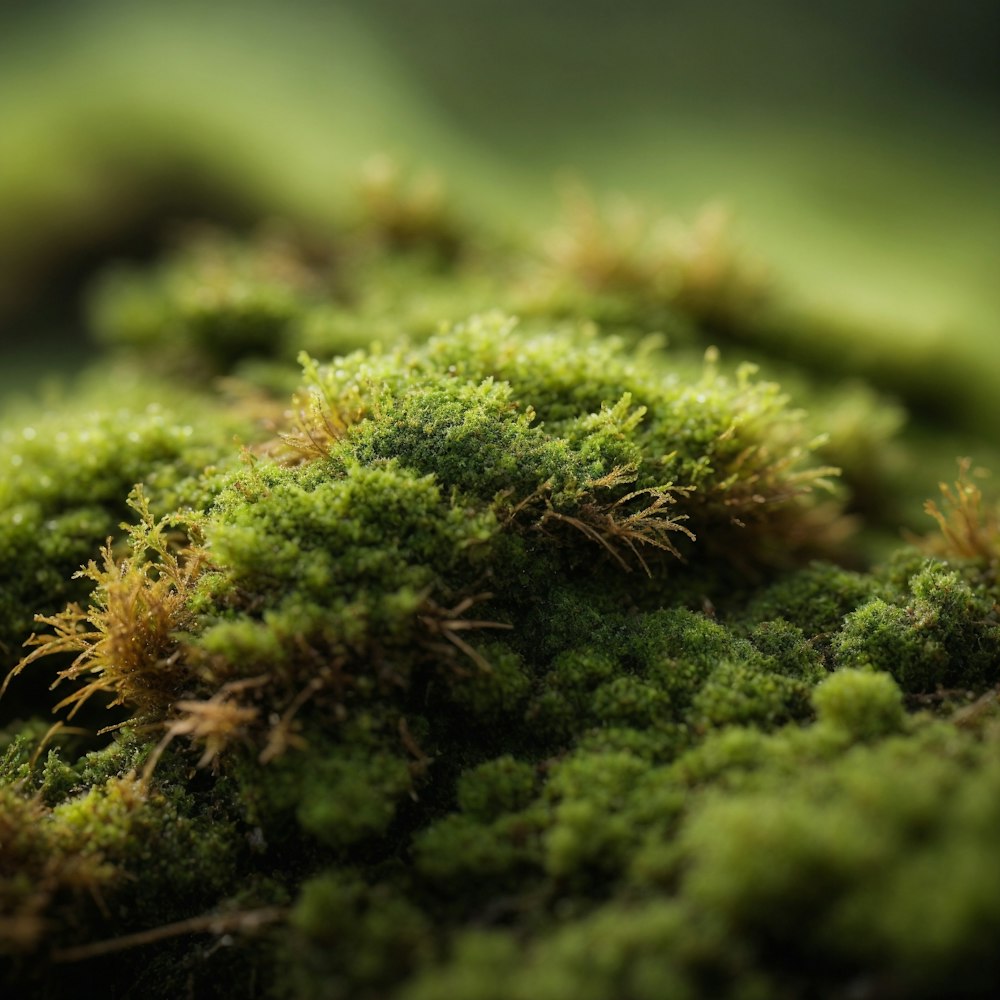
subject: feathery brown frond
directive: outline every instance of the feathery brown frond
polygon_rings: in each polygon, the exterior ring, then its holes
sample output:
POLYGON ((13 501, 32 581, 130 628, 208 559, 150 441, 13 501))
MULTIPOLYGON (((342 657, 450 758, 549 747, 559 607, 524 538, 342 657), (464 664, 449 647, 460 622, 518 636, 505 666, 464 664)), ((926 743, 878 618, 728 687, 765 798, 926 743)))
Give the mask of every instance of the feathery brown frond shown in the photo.
POLYGON ((140 515, 140 524, 128 527, 131 551, 123 560, 116 559, 110 538, 102 549, 100 562, 92 560, 75 575, 92 580, 97 586, 87 608, 75 602, 53 615, 37 615, 35 620, 53 631, 31 635, 24 645, 36 647, 11 670, 0 692, 28 666, 45 657, 58 654, 76 654, 69 666, 59 671, 52 688, 64 681, 85 681, 55 706, 57 711, 68 707, 70 719, 98 691, 113 696, 109 707, 127 704, 143 717, 162 715, 176 696, 185 676, 176 635, 194 624, 187 603, 193 586, 206 564, 206 553, 199 546, 188 544, 177 551, 166 533, 169 521, 154 522, 142 489, 135 489, 129 503, 140 515))
POLYGON ((678 559, 684 558, 671 537, 679 533, 694 542, 696 536, 683 522, 689 518, 686 514, 672 514, 669 510, 679 496, 685 497, 696 491, 690 487, 677 487, 672 483, 632 491, 612 501, 597 499, 597 490, 609 490, 636 480, 636 469, 629 466, 616 466, 607 473, 588 481, 571 509, 557 509, 552 500, 550 483, 546 482, 507 511, 504 522, 508 526, 526 518, 531 527, 543 530, 551 523, 566 524, 603 549, 622 570, 630 573, 633 567, 629 560, 630 555, 647 575, 653 575, 640 547, 648 547, 662 551, 678 559), (641 497, 652 498, 645 506, 629 509, 632 502, 641 497))
POLYGON ((942 507, 933 500, 925 501, 923 510, 937 522, 941 536, 925 539, 925 546, 936 554, 969 559, 995 560, 1000 553, 1000 515, 996 507, 985 503, 982 491, 972 480, 971 459, 959 459, 959 475, 953 485, 939 483, 942 507))
POLYGON ((333 399, 328 386, 320 374, 316 362, 304 352, 298 357, 304 371, 305 386, 292 396, 292 409, 285 414, 291 429, 278 435, 278 442, 269 450, 280 462, 291 465, 328 458, 333 448, 345 435, 349 427, 364 416, 366 407, 356 387, 343 399, 333 399))

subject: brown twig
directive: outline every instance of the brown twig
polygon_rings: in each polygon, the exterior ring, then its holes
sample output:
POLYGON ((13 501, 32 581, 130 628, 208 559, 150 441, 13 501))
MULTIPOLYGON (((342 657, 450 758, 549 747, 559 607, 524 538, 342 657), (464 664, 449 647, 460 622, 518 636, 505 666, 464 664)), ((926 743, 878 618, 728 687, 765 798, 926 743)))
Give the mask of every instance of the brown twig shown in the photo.
POLYGON ((207 915, 192 918, 112 939, 57 950, 52 953, 53 961, 66 963, 81 961, 151 944, 174 937, 199 933, 221 935, 233 932, 251 933, 266 925, 282 919, 288 914, 285 908, 269 907, 239 913, 207 915))

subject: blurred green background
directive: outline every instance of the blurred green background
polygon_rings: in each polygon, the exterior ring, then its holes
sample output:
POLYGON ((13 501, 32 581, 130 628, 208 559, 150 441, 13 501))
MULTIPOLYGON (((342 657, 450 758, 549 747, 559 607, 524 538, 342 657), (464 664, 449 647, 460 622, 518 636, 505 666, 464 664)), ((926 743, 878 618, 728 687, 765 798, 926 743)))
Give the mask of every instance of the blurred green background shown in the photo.
POLYGON ((863 326, 887 353, 946 348, 968 372, 975 413, 998 417, 1000 284, 1000 7, 970 0, 941 5, 922 0, 802 4, 791 0, 531 3, 524 0, 297 2, 48 3, 4 7, 0 29, 0 386, 24 386, 50 366, 73 367, 85 353, 77 306, 88 279, 111 258, 150 256, 180 220, 205 217, 240 226, 279 215, 323 227, 349 211, 357 166, 374 151, 441 172, 462 211, 516 236, 556 217, 560 177, 580 178, 598 192, 620 192, 687 219, 704 202, 722 200, 734 210, 737 241, 769 267, 790 298, 863 326))

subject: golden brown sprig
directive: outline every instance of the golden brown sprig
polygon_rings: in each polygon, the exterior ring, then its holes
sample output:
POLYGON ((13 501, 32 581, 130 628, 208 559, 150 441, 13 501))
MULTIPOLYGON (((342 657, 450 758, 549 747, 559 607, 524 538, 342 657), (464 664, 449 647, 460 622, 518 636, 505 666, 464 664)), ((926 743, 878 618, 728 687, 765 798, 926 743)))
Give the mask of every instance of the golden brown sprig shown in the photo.
POLYGON ((176 634, 194 624, 187 604, 193 587, 206 565, 205 549, 190 543, 177 550, 167 535, 168 520, 155 522, 141 488, 135 488, 128 503, 140 516, 140 523, 129 528, 131 553, 120 561, 116 559, 110 538, 102 549, 100 562, 92 560, 75 575, 89 579, 98 585, 86 609, 74 602, 55 615, 36 615, 36 621, 53 629, 50 633, 32 634, 24 645, 37 647, 14 667, 0 689, 0 696, 12 679, 33 663, 52 654, 76 654, 69 666, 58 672, 52 688, 64 681, 86 681, 57 704, 56 711, 67 707, 71 718, 96 692, 111 694, 110 707, 127 704, 141 717, 163 716, 183 684, 186 672, 176 634))
POLYGON ((611 502, 599 500, 595 494, 598 489, 609 489, 636 480, 636 469, 628 466, 617 466, 609 472, 588 482, 572 513, 556 509, 552 500, 551 483, 545 483, 510 510, 505 519, 506 525, 512 525, 529 512, 531 527, 543 530, 552 523, 568 525, 602 548, 626 572, 632 572, 629 554, 649 577, 653 573, 640 547, 648 547, 666 552, 675 558, 683 559, 683 555, 674 543, 673 536, 679 533, 694 542, 696 536, 683 522, 687 520, 687 514, 674 515, 669 510, 679 497, 694 492, 691 487, 678 487, 671 483, 632 491, 611 502), (639 497, 650 497, 651 501, 638 509, 629 510, 629 505, 639 497))
POLYGON ((197 766, 204 767, 214 762, 220 753, 238 739, 246 738, 250 727, 257 721, 260 713, 258 707, 240 703, 238 696, 245 692, 269 684, 269 675, 260 676, 226 683, 214 694, 206 700, 186 699, 177 701, 173 707, 177 715, 170 723, 164 736, 148 758, 143 771, 143 779, 148 781, 163 753, 172 741, 180 735, 202 744, 204 749, 197 766))
POLYGON ((939 483, 943 506, 939 507, 933 499, 925 502, 924 509, 937 523, 941 536, 925 539, 925 546, 937 555, 993 561, 1000 555, 1000 514, 997 507, 985 504, 982 491, 972 480, 971 460, 963 457, 959 462, 959 475, 953 485, 939 483))
POLYGON ((602 547, 627 573, 633 570, 625 552, 631 554, 649 577, 653 574, 639 546, 645 546, 664 551, 679 559, 683 559, 682 554, 673 542, 671 535, 679 532, 694 542, 696 535, 681 522, 687 519, 687 515, 672 516, 665 510, 676 501, 673 486, 648 488, 629 493, 609 505, 591 502, 582 505, 574 516, 549 508, 543 512, 538 522, 540 528, 551 520, 568 524, 602 547), (628 514, 623 506, 640 496, 652 496, 652 501, 645 506, 628 514))
POLYGON ((313 391, 293 397, 294 408, 290 415, 292 430, 279 434, 283 454, 277 455, 288 464, 325 459, 329 456, 332 446, 346 434, 349 423, 323 396, 313 391))
POLYGON ((293 465, 327 458, 335 444, 344 437, 350 427, 364 417, 371 403, 365 399, 362 391, 356 384, 349 387, 339 399, 333 397, 316 361, 303 352, 298 358, 304 369, 305 386, 292 397, 292 409, 284 415, 291 429, 278 435, 278 440, 269 450, 274 457, 286 464, 293 465))
POLYGON ((794 468, 804 455, 801 448, 791 446, 779 453, 766 445, 758 443, 748 446, 729 463, 727 469, 729 474, 711 490, 711 499, 719 498, 735 523, 742 526, 757 515, 811 493, 816 487, 828 490, 832 488, 832 480, 840 474, 840 469, 830 466, 800 469, 794 468))

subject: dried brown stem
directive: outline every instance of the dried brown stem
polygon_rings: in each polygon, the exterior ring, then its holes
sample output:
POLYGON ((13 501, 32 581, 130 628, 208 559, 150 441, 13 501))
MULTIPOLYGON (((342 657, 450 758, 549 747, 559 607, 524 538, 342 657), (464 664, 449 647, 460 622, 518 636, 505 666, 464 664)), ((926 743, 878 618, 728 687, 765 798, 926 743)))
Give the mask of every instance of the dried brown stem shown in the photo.
POLYGON ((191 934, 221 935, 231 933, 252 933, 285 917, 288 911, 277 906, 228 914, 204 915, 108 940, 53 951, 53 961, 64 963, 81 961, 155 943, 175 937, 191 934))

